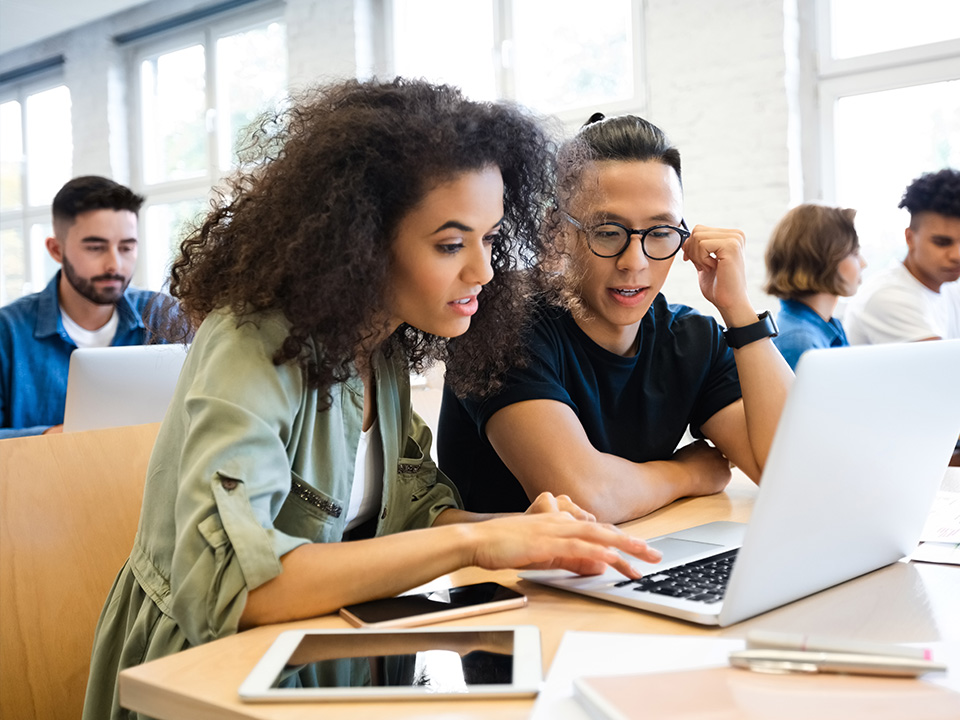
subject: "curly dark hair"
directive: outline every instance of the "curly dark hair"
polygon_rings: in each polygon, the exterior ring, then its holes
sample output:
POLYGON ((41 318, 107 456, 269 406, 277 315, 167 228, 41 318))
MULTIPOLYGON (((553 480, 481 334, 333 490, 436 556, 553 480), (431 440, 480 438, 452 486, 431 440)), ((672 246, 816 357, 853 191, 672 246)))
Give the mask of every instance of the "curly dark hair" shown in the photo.
POLYGON ((926 173, 917 178, 906 188, 898 207, 907 209, 911 216, 911 224, 916 215, 925 212, 932 212, 951 217, 960 217, 960 170, 946 168, 936 172, 926 173))
POLYGON ((456 88, 399 78, 389 82, 354 80, 304 91, 285 109, 262 117, 247 133, 240 156, 246 169, 230 179, 201 223, 182 243, 171 271, 170 289, 194 329, 214 309, 227 308, 241 320, 258 311, 280 310, 291 324, 289 335, 272 360, 277 364, 299 362, 309 384, 323 392, 350 376, 352 364, 384 311, 384 298, 390 271, 389 248, 399 222, 433 187, 462 173, 496 165, 504 181, 504 221, 492 251, 493 280, 484 288, 483 299, 467 333, 455 343, 402 324, 383 347, 388 354, 401 352, 412 370, 420 370, 434 360, 447 361, 447 380, 457 392, 483 394, 495 388, 501 375, 517 359, 527 311, 527 272, 536 275, 546 247, 539 231, 553 176, 554 145, 540 123, 518 105, 467 101, 456 88))

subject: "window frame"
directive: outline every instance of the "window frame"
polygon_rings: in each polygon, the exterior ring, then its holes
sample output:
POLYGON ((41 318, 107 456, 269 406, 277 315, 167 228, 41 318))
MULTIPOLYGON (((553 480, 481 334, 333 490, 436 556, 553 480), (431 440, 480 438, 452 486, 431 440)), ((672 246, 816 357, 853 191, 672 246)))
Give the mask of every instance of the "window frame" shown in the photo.
POLYGON ((826 202, 836 202, 836 170, 835 159, 836 137, 836 107, 841 98, 960 79, 960 38, 848 58, 833 58, 832 53, 831 0, 816 0, 816 9, 818 70, 816 79, 818 108, 819 152, 818 159, 819 169, 820 195, 826 202))
MULTIPOLYGON (((30 126, 27 120, 27 99, 31 96, 64 86, 71 98, 71 110, 73 105, 71 88, 66 81, 62 66, 29 77, 3 84, 0 88, 0 103, 19 102, 22 151, 20 174, 22 204, 20 208, 0 211, 0 230, 19 229, 22 244, 24 261, 24 289, 15 297, 7 295, 5 274, 0 273, 0 299, 6 304, 29 294, 38 292, 44 288, 50 279, 46 276, 44 259, 47 254, 45 246, 37 247, 31 239, 31 229, 38 225, 46 229, 44 234, 52 232, 51 204, 53 197, 45 198, 40 204, 31 204, 29 194, 30 164, 27 160, 30 126)), ((72 178, 75 159, 71 156, 70 162, 72 178)), ((73 122, 71 117, 71 135, 73 128, 73 122)))
MULTIPOLYGON (((156 255, 151 239, 147 237, 146 216, 152 207, 194 200, 205 203, 230 171, 220 169, 220 138, 217 114, 222 107, 218 97, 216 44, 219 39, 275 23, 282 25, 285 41, 287 36, 284 6, 276 2, 251 9, 247 7, 187 24, 129 44, 126 66, 128 81, 128 129, 130 141, 130 175, 133 185, 146 199, 140 211, 140 255, 134 277, 135 284, 155 290, 159 289, 152 282, 155 277, 166 276, 166 269, 159 274, 150 262, 156 255), (142 63, 198 44, 202 46, 204 54, 205 98, 206 110, 205 125, 206 159, 204 173, 193 178, 146 183, 141 67, 142 63)), ((286 82, 280 91, 288 92, 286 82)))
MULTIPOLYGON (((633 34, 631 45, 633 49, 633 68, 634 88, 631 98, 605 103, 598 103, 559 110, 541 110, 560 120, 567 127, 579 127, 593 112, 602 112, 609 116, 626 113, 644 114, 648 102, 645 69, 645 45, 644 0, 630 0, 633 34)), ((516 98, 515 80, 512 69, 513 55, 513 4, 523 0, 490 0, 494 47, 490 49, 494 61, 494 85, 497 98, 524 103, 523 99, 516 98)), ((389 76, 396 75, 393 41, 395 19, 397 12, 394 0, 385 3, 386 31, 386 61, 389 76)))

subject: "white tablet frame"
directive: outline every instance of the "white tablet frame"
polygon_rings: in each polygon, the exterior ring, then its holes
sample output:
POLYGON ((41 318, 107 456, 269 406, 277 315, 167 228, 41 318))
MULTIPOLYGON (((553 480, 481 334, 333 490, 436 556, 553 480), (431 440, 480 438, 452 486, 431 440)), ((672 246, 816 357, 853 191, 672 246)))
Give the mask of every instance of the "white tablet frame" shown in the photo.
POLYGON ((476 626, 393 629, 388 628, 314 629, 292 630, 281 632, 238 689, 240 698, 244 702, 332 701, 413 700, 434 700, 531 697, 537 694, 542 682, 542 665, 539 627, 521 624, 521 626, 476 626), (271 687, 304 637, 308 635, 322 635, 335 636, 369 634, 386 635, 472 633, 478 632, 508 632, 513 634, 513 683, 498 685, 471 685, 456 692, 446 693, 419 687, 282 688, 271 687))

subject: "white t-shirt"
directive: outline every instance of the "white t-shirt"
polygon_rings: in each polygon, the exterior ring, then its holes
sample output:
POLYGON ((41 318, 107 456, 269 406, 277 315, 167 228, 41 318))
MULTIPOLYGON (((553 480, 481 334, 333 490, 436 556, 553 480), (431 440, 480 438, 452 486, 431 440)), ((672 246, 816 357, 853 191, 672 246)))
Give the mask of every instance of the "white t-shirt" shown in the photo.
POLYGON ((874 344, 892 342, 911 342, 933 337, 948 339, 960 338, 960 281, 942 284, 940 293, 932 291, 912 275, 902 263, 898 262, 867 280, 848 305, 844 314, 843 323, 850 344, 874 344))
POLYGON ((109 321, 99 329, 91 331, 82 327, 73 320, 61 307, 61 313, 64 329, 69 336, 75 343, 78 348, 105 347, 110 346, 116 334, 120 317, 115 307, 109 321))
POLYGON ((379 509, 383 488, 383 455, 382 442, 378 419, 376 419, 368 430, 362 432, 358 444, 355 466, 354 478, 349 505, 347 509, 345 531, 349 531, 371 518, 379 509))

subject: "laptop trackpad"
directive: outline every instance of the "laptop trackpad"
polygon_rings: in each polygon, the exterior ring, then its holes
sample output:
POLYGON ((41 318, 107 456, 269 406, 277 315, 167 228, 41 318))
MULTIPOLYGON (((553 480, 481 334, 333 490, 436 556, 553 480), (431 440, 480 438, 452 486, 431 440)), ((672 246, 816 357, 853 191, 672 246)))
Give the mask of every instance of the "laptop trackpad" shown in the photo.
POLYGON ((655 568, 659 566, 676 563, 695 556, 723 546, 718 544, 679 539, 668 537, 648 542, 648 545, 662 552, 664 556, 659 563, 646 567, 645 574, 650 574, 650 567, 655 568))

